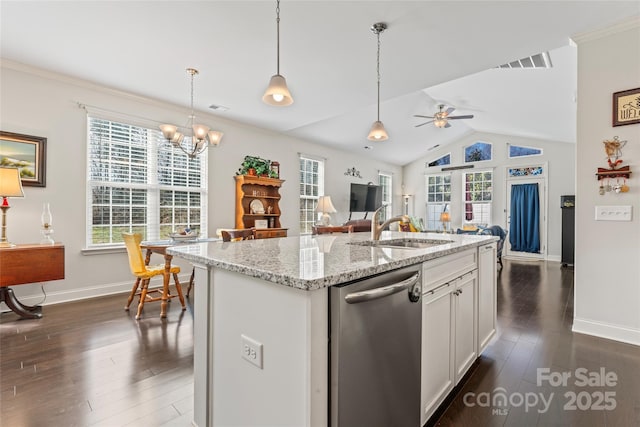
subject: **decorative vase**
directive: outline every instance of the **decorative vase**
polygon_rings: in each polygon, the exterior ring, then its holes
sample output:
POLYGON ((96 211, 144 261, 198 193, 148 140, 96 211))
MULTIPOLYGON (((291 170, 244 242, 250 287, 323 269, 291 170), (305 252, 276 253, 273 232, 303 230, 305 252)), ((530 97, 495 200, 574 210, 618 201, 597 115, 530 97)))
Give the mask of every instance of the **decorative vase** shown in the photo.
POLYGON ((39 244, 47 244, 52 245, 55 243, 51 236, 54 231, 52 227, 52 215, 50 209, 50 204, 46 201, 43 206, 43 211, 41 215, 41 223, 42 227, 41 232, 43 234, 43 238, 39 244))

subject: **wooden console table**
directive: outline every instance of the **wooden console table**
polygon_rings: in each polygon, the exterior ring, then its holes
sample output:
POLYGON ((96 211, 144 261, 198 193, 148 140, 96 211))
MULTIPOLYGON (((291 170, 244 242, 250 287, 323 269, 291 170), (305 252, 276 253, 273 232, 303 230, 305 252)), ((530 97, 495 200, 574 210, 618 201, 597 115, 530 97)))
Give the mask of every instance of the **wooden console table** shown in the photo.
POLYGON ((27 306, 19 302, 10 286, 64 279, 65 275, 64 260, 64 245, 60 244, 49 245, 29 244, 23 244, 8 248, 0 248, 0 302, 4 302, 12 311, 25 318, 42 318, 42 306, 27 306))

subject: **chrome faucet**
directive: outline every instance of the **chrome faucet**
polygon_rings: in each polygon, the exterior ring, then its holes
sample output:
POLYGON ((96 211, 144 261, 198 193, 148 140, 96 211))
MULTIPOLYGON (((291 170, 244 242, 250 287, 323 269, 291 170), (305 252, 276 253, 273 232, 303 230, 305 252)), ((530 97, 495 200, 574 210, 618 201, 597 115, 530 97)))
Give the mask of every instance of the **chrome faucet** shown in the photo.
POLYGON ((387 206, 383 205, 375 211, 371 220, 371 238, 375 241, 379 240, 382 232, 387 226, 394 222, 409 222, 409 217, 406 215, 397 216, 387 220, 382 224, 378 226, 378 216, 381 210, 387 206))

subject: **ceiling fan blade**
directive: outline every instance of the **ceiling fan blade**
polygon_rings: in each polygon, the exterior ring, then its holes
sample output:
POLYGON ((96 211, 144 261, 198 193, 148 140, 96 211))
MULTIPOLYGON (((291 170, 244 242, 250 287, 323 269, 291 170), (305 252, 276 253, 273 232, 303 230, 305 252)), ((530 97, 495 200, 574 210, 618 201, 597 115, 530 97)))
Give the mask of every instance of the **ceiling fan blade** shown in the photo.
POLYGON ((451 127, 451 124, 447 122, 444 127, 444 128, 448 128, 451 127))
POLYGON ((433 122, 433 120, 431 120, 417 125, 414 127, 419 127, 433 122))
POLYGON ((453 107, 449 107, 446 111, 447 115, 452 113, 454 110, 455 112, 455 108, 453 107))
POLYGON ((464 115, 460 116, 449 116, 446 118, 450 120, 461 119, 470 119, 474 117, 474 115, 464 115))
POLYGON ((424 118, 428 118, 432 119, 435 117, 431 116, 419 115, 414 115, 414 117, 424 118))

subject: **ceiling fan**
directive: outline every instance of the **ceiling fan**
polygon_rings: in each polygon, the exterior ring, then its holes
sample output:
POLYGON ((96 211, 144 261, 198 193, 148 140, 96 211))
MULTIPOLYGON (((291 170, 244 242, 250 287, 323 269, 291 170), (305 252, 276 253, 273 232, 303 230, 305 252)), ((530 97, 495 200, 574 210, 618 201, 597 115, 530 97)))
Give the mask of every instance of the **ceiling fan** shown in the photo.
POLYGON ((470 119, 474 117, 474 115, 470 115, 450 116, 450 115, 456 108, 450 107, 446 110, 444 110, 445 104, 439 104, 439 110, 434 116, 414 115, 414 117, 433 119, 417 125, 414 127, 419 127, 433 122, 436 127, 441 128, 447 128, 452 126, 448 122, 449 120, 464 119, 470 119))

